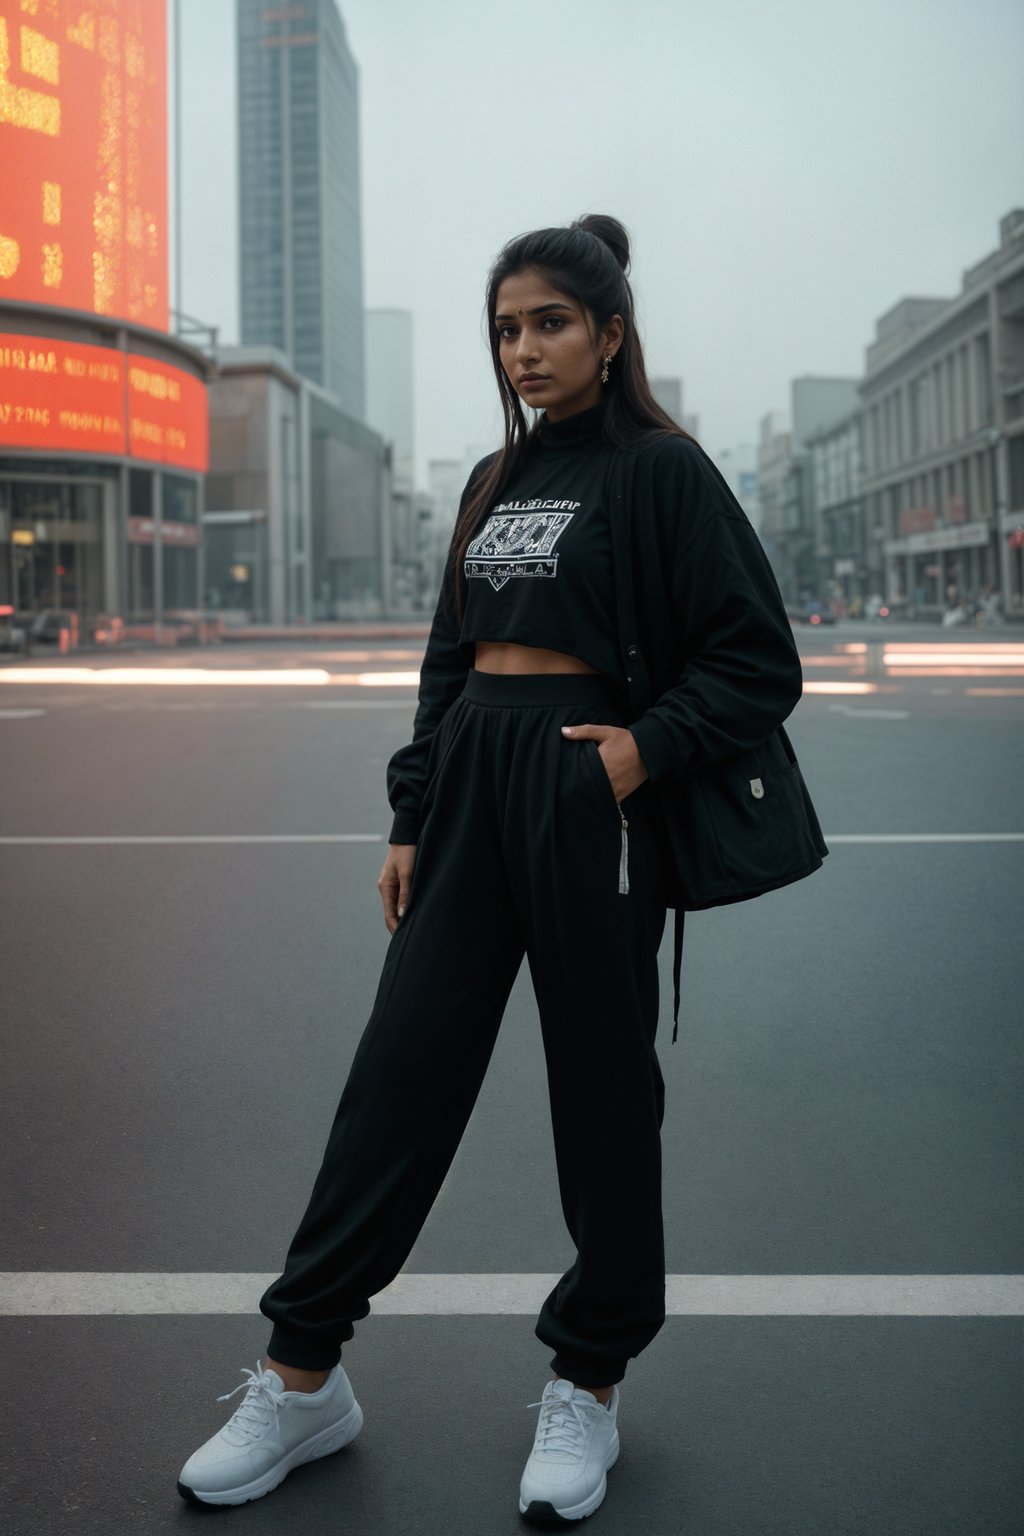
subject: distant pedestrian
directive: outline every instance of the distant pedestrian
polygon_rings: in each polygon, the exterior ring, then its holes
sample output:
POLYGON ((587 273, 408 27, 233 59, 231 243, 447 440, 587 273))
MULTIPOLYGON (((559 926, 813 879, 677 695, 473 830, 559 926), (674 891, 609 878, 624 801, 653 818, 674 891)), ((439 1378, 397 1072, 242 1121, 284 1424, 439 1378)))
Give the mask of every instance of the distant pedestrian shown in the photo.
MULTIPOLYGON (((200 1504, 240 1504, 269 1492, 295 1466, 338 1449, 358 1434, 364 1418, 339 1358, 372 1298, 397 1277, 439 1192, 477 1097, 512 986, 526 955, 539 1006, 562 1206, 577 1257, 543 1303, 535 1333, 554 1353, 518 1503, 529 1518, 581 1519, 600 1505, 618 1448, 619 1383, 666 1317, 660 1142, 665 1087, 654 1042, 659 1012, 658 958, 669 889, 656 789, 727 760, 747 765, 729 782, 744 835, 755 839, 765 881, 773 877, 773 833, 790 850, 794 842, 793 762, 750 778, 750 757, 791 713, 801 694, 801 668, 785 606, 760 541, 716 466, 656 403, 647 379, 630 287, 628 234, 614 218, 596 216, 512 239, 491 269, 486 301, 493 360, 505 421, 504 446, 476 465, 462 496, 421 672, 413 739, 389 760, 386 785, 394 817, 379 887, 391 943, 308 1204, 278 1277, 259 1302, 273 1329, 266 1360, 236 1390, 245 1396, 226 1426, 187 1460, 178 1489, 200 1504), (637 715, 630 707, 630 685, 646 663, 655 702, 637 715), (608 486, 629 467, 630 522, 608 486), (613 559, 615 530, 629 527, 631 568, 613 559), (618 621, 628 585, 637 625, 623 636, 618 621), (542 413, 528 425, 522 402, 542 413)), ((698 858, 728 884, 728 829, 707 826, 698 858)), ((458 1488, 429 1526, 462 1530, 458 1488)), ((484 1390, 500 1391, 491 1369, 484 1390)))
POLYGON ((982 626, 987 627, 1001 625, 1003 621, 1000 605, 1000 595, 997 587, 991 584, 984 588, 980 598, 979 607, 978 623, 982 626))

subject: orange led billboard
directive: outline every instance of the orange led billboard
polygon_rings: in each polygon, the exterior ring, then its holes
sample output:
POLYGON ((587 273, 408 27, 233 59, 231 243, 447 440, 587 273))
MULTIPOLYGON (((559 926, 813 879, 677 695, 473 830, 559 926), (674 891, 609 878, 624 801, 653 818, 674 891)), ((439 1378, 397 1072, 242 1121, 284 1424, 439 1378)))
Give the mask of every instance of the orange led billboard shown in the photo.
POLYGON ((0 447, 8 446, 124 455, 126 451, 124 354, 101 347, 52 341, 45 338, 0 334, 0 447))
POLYGON ((129 453, 136 457, 201 471, 208 468, 208 402, 205 384, 182 370, 147 357, 129 354, 127 358, 129 453))
POLYGON ((124 319, 164 330, 168 329, 167 208, 166 0, 0 0, 0 298, 57 305, 124 319))
POLYGON ((0 333, 0 447, 35 448, 133 457, 203 472, 208 468, 208 406, 204 382, 181 369, 147 357, 95 346, 55 341, 49 338, 0 333))

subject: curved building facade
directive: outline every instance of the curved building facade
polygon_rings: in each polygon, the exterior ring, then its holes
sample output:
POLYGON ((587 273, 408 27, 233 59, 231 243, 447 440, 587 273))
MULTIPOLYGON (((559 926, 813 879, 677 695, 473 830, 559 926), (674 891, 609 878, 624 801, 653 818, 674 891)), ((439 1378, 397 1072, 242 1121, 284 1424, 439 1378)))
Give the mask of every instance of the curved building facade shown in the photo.
POLYGON ((202 489, 208 454, 207 358, 173 337, 123 323, 107 327, 95 317, 49 307, 0 304, 0 606, 13 608, 18 623, 30 624, 43 611, 60 611, 82 641, 135 631, 142 637, 193 621, 202 597, 201 540, 202 489))
POLYGON ((0 163, 4 167, 0 219, 0 607, 28 621, 49 610, 64 615, 72 637, 101 639, 193 618, 202 594, 201 487, 207 464, 208 411, 206 385, 212 366, 203 354, 169 333, 167 262, 167 13, 165 0, 50 0, 39 6, 0 0, 0 163))

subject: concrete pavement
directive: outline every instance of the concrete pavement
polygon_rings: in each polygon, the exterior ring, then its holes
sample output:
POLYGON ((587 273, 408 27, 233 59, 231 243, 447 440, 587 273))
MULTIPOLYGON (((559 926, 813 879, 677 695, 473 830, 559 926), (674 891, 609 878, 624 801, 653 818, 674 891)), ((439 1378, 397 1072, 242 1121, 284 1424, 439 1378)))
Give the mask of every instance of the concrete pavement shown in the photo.
MULTIPOLYGON (((388 825, 383 766, 411 729, 414 688, 337 687, 328 698, 291 688, 63 686, 0 690, 0 766, 0 837, 163 836, 166 844, 0 843, 6 904, 0 940, 4 1027, 1 1271, 257 1274, 275 1271, 309 1186, 343 1078, 369 1009, 388 938, 375 886, 388 825), (345 842, 193 843, 193 836, 351 837, 345 842)), ((1019 935, 1023 901, 1019 843, 928 843, 836 842, 821 872, 787 891, 688 918, 679 1045, 659 1048, 668 1082, 664 1208, 671 1275, 821 1277, 897 1277, 1022 1275, 1019 935)), ((623 1454, 593 1528, 610 1533, 1006 1536, 1020 1528, 1021 1316, 833 1315, 673 1315, 623 1386, 623 1454)), ((202 1518, 173 1493, 180 1462, 231 1410, 216 1401, 266 1347, 254 1294, 247 1314, 127 1315, 24 1315, 3 1315, 8 1419, 0 1463, 11 1532, 170 1531, 202 1518)), ((370 1315, 345 1357, 368 1421, 356 1444, 227 1519, 254 1531, 481 1533, 521 1529, 514 1498, 548 1364, 528 1313, 441 1315, 370 1315)), ((1020 698, 956 677, 902 680, 887 701, 808 693, 789 726, 827 835, 1024 833, 1019 791, 1020 698)), ((557 1274, 572 1258, 558 1205, 535 1003, 522 967, 483 1092, 444 1189, 405 1268, 412 1275, 557 1274)), ((661 953, 664 1006, 671 1001, 671 942, 661 953)), ((259 666, 295 660, 265 649, 259 666)))

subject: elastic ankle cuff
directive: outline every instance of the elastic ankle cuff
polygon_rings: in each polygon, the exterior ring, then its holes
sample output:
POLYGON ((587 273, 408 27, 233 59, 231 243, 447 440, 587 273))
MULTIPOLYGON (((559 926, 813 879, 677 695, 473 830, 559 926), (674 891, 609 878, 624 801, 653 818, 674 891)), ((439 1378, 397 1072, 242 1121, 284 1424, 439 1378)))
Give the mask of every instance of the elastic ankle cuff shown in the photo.
POLYGON ((268 1357, 295 1369, 314 1371, 331 1370, 342 1359, 340 1346, 305 1338, 275 1326, 272 1332, 267 1351, 268 1357))
POLYGON ((551 1366, 558 1376, 571 1381, 577 1386, 586 1388, 610 1386, 621 1382, 625 1375, 628 1361, 621 1358, 595 1362, 592 1358, 586 1360, 558 1353, 551 1359, 551 1366))

